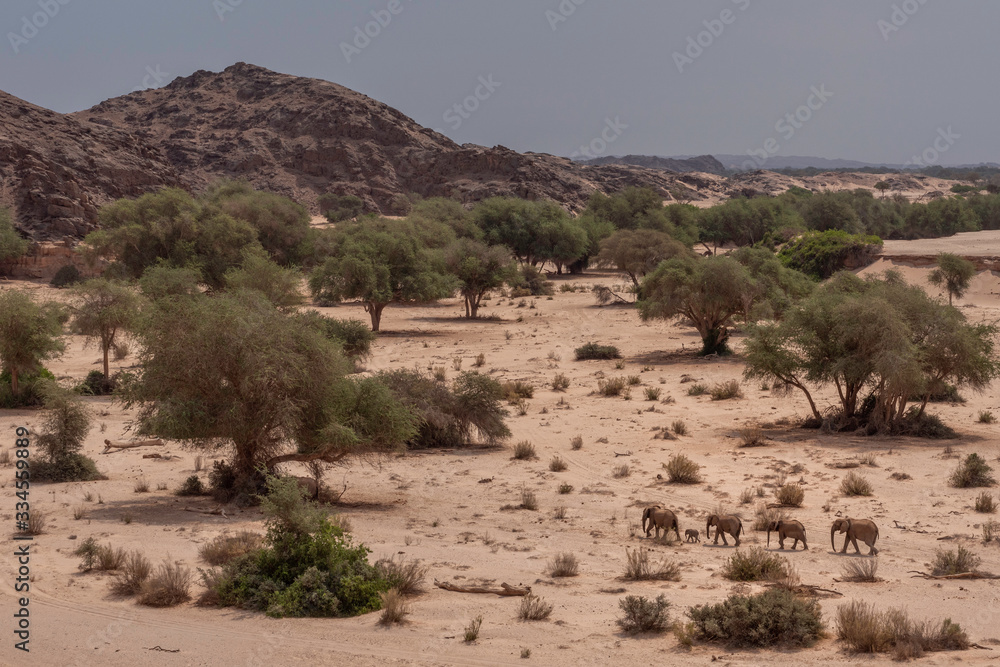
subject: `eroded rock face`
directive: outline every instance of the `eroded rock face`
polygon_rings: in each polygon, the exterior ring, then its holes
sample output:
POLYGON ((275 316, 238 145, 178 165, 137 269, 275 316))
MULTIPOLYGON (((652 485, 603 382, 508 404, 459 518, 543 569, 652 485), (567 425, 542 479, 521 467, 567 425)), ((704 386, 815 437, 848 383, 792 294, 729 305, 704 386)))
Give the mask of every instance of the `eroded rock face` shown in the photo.
POLYGON ((175 171, 157 150, 127 132, 108 128, 32 105, 0 91, 0 204, 11 208, 20 228, 37 241, 67 238, 80 238, 96 227, 98 209, 102 205, 120 197, 135 196, 163 186, 180 184, 175 171))
POLYGON ((667 195, 677 176, 666 171, 619 165, 587 166, 550 155, 518 153, 501 146, 490 148, 468 144, 460 146, 444 136, 422 126, 391 107, 335 83, 281 74, 240 62, 219 73, 200 71, 160 89, 140 92, 108 100, 73 117, 126 131, 159 148, 194 190, 220 177, 243 178, 257 187, 291 197, 317 211, 316 198, 326 192, 359 195, 371 211, 387 212, 393 196, 414 192, 424 196, 453 196, 470 203, 496 194, 552 199, 572 210, 581 209, 595 190, 612 191, 628 185, 648 185, 667 195))

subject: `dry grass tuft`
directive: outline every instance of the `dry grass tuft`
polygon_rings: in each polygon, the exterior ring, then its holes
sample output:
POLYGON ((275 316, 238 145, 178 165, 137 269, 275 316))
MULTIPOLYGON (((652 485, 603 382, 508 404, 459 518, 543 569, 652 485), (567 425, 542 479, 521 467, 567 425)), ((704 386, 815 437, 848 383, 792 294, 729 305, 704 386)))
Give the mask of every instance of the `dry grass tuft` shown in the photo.
POLYGON ((936 576, 960 574, 974 571, 983 562, 980 557, 960 545, 955 551, 937 550, 932 567, 932 574, 936 576))
POLYGON ((671 581, 680 581, 681 573, 679 564, 666 559, 662 560, 659 564, 655 564, 650 561, 649 550, 641 547, 633 551, 626 548, 627 561, 623 579, 630 581, 646 581, 650 580, 671 581))
POLYGON ((404 622, 406 616, 410 613, 410 609, 402 593, 394 588, 379 594, 382 604, 382 608, 378 623, 384 626, 389 626, 393 624, 400 624, 404 622))
POLYGON ((620 464, 615 466, 612 470, 612 477, 617 479, 626 477, 630 476, 631 472, 630 467, 626 464, 620 464))
POLYGON ((419 560, 409 560, 404 556, 398 558, 394 557, 379 560, 376 565, 390 585, 392 589, 396 590, 400 595, 409 596, 418 594, 423 591, 423 584, 428 568, 427 566, 423 566, 419 560))
POLYGON ((688 431, 686 424, 681 420, 674 420, 671 425, 671 429, 675 435, 680 436, 687 435, 688 431))
POLYGON ((544 599, 530 593, 529 595, 522 597, 517 613, 517 619, 524 621, 536 621, 548 619, 553 610, 553 605, 544 601, 544 599))
POLYGON ((983 491, 976 499, 974 508, 976 512, 989 514, 997 512, 997 504, 993 496, 990 493, 983 491))
POLYGON ((566 551, 555 556, 553 560, 548 563, 548 571, 551 577, 573 577, 578 575, 578 561, 574 554, 566 551))
POLYGON ((151 575, 152 567, 148 559, 138 550, 132 550, 125 557, 118 573, 110 586, 114 592, 121 595, 135 595, 139 593, 151 575))
POLYGON ((801 486, 793 483, 789 483, 781 486, 775 489, 775 497, 778 503, 784 506, 791 507, 801 507, 805 493, 801 486))
POLYGON ((558 373, 553 379, 551 384, 553 391, 563 392, 567 390, 570 384, 569 378, 564 373, 558 373))
POLYGON ((740 382, 736 380, 730 380, 714 385, 709 392, 713 401, 727 400, 744 397, 741 387, 740 382))
POLYGON ((900 661, 921 657, 925 652, 947 650, 964 650, 970 647, 968 637, 961 627, 947 619, 938 624, 929 621, 913 622, 903 609, 891 609, 881 612, 871 605, 856 600, 838 607, 836 618, 836 630, 838 639, 846 644, 849 650, 860 653, 892 653, 895 660, 900 661))
POLYGON ((842 567, 842 580, 847 582, 870 583, 876 582, 882 580, 877 576, 878 562, 878 558, 858 558, 851 559, 842 567))
POLYGON ((873 495, 873 489, 872 485, 868 479, 852 470, 843 479, 840 486, 840 492, 846 496, 869 496, 873 495))
POLYGON ((767 439, 764 430, 758 424, 752 423, 744 426, 737 430, 740 440, 740 447, 755 447, 767 445, 767 439))
POLYGON ((156 574, 149 578, 143 586, 139 596, 139 603, 147 606, 160 607, 174 606, 188 601, 191 597, 189 591, 191 580, 191 573, 188 568, 177 563, 171 563, 165 560, 157 570, 156 574))
POLYGON ((573 437, 571 441, 571 448, 574 450, 580 450, 583 445, 583 437, 578 435, 573 437))
POLYGON ((149 482, 145 478, 141 478, 135 482, 134 489, 134 493, 145 493, 149 491, 149 482))
POLYGON ((217 566, 224 565, 236 558, 261 547, 262 538, 259 534, 248 531, 241 531, 233 535, 221 534, 199 548, 199 557, 210 565, 217 566))
POLYGON ((772 522, 788 519, 788 512, 781 508, 773 507, 769 507, 764 503, 759 503, 755 510, 754 520, 751 527, 755 531, 766 531, 772 522))
POLYGON ((525 509, 533 511, 538 510, 538 504, 536 495, 533 491, 526 488, 523 488, 520 495, 521 497, 521 501, 518 507, 521 509, 525 509))
POLYGON ((525 439, 517 443, 514 447, 513 454, 513 458, 517 460, 527 460, 536 458, 536 452, 533 444, 525 439))
POLYGON ((562 472, 567 470, 568 466, 566 462, 558 456, 554 456, 551 460, 549 464, 549 470, 553 472, 562 472))
POLYGON ((476 641, 478 638, 483 619, 481 615, 480 615, 470 621, 464 630, 464 642, 469 643, 476 641))

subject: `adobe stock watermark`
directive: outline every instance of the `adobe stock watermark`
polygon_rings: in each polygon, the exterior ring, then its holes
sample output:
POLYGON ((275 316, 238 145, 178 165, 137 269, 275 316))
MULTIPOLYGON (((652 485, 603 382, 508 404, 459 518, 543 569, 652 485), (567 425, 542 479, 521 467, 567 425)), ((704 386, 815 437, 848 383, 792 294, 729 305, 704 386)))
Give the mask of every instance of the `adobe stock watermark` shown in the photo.
POLYGON ((950 125, 946 128, 937 127, 937 135, 931 145, 918 154, 913 156, 902 165, 904 169, 914 166, 922 168, 937 163, 943 153, 947 152, 961 136, 953 131, 950 125))
POLYGON ((226 14, 234 12, 239 6, 241 6, 244 0, 213 0, 213 6, 220 21, 221 22, 225 22, 226 14))
POLYGON ((557 30, 559 25, 569 20, 569 17, 575 13, 578 7, 584 4, 587 0, 561 0, 555 10, 546 10, 545 17, 554 33, 557 30))
MULTIPOLYGON (((826 88, 825 83, 818 86, 811 86, 810 93, 804 104, 798 107, 792 112, 787 113, 775 123, 774 128, 785 142, 790 141, 801 128, 813 118, 814 113, 823 107, 829 99, 833 97, 833 93, 826 88)), ((762 148, 750 149, 746 151, 753 160, 746 160, 740 167, 745 170, 761 169, 768 159, 781 149, 781 144, 777 138, 771 137, 764 141, 762 148)))
POLYGON ((457 131, 462 125, 464 121, 469 119, 480 107, 481 103, 489 99, 503 83, 495 81, 492 73, 484 77, 479 75, 478 83, 472 94, 447 109, 443 115, 443 120, 450 125, 452 131, 457 131))
POLYGON ((26 45, 59 14, 61 8, 69 4, 72 0, 37 0, 37 6, 41 9, 30 16, 22 16, 20 29, 16 32, 8 31, 7 36, 15 55, 20 54, 21 48, 26 45))
POLYGON ((350 42, 342 41, 339 45, 347 63, 351 63, 353 58, 361 54, 382 32, 386 28, 390 25, 394 17, 402 13, 405 8, 402 0, 390 0, 384 9, 370 11, 373 20, 367 22, 362 25, 355 26, 353 38, 350 42))
POLYGON ((605 119, 605 124, 598 136, 591 140, 588 144, 582 145, 568 157, 572 159, 582 156, 591 159, 604 155, 607 151, 611 144, 617 141, 618 139, 629 126, 621 121, 619 116, 615 116, 613 120, 610 117, 605 119))
MULTIPOLYGON (((674 51, 672 56, 679 73, 683 73, 685 66, 691 65, 724 33, 726 26, 731 25, 736 21, 737 15, 733 10, 727 8, 721 11, 717 19, 705 20, 701 23, 706 28, 693 37, 688 35, 686 47, 683 52, 674 51)), ((740 11, 745 11, 750 5, 751 0, 730 0, 733 4, 737 6, 740 11)))
POLYGON ((142 80, 141 84, 133 89, 132 92, 137 92, 149 89, 161 87, 168 79, 170 73, 161 71, 159 63, 154 67, 150 66, 146 66, 145 70, 147 73, 142 80))
POLYGON ((901 4, 892 4, 892 11, 888 21, 884 19, 878 20, 876 24, 883 37, 884 41, 888 42, 891 34, 897 32, 919 11, 921 7, 927 3, 927 0, 904 0, 901 4))

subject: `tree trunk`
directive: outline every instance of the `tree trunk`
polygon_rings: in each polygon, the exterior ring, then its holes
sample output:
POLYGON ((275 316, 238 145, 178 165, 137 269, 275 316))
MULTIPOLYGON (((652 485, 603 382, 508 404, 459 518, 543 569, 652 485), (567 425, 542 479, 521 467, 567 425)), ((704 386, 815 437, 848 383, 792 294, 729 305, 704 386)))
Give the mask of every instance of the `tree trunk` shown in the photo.
POLYGON ((470 302, 470 298, 466 295, 464 298, 465 314, 466 318, 470 318, 474 316, 471 313, 470 302))
POLYGON ((387 304, 381 304, 368 302, 365 306, 365 309, 370 315, 373 332, 379 332, 380 328, 380 323, 382 312, 387 304))
POLYGON ((110 345, 106 345, 108 346, 103 346, 103 367, 105 379, 110 379, 109 366, 109 351, 110 345))
POLYGON ((715 354, 724 355, 730 352, 727 343, 729 336, 729 332, 725 326, 717 326, 706 330, 702 333, 703 347, 701 353, 703 356, 711 354, 715 354))
POLYGON ((17 396, 20 394, 19 381, 19 373, 17 368, 11 368, 11 387, 13 396, 17 396))
POLYGON ((480 296, 477 296, 474 298, 467 299, 467 316, 471 319, 476 319, 478 316, 478 312, 480 305, 480 296))

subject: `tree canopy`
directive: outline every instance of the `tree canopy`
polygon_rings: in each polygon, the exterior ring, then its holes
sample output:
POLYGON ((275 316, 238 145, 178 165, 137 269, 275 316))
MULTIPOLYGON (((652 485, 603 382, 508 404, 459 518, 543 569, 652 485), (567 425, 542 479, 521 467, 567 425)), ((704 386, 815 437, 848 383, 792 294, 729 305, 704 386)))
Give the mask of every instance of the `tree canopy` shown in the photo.
POLYGON ((663 261, 674 257, 689 254, 688 248, 664 232, 648 229, 620 229, 601 242, 596 261, 599 265, 609 266, 623 272, 632 282, 635 288, 638 289, 640 281, 646 274, 651 272, 663 261))
POLYGON ((459 239, 445 250, 445 265, 449 273, 457 279, 460 293, 464 300, 467 318, 476 318, 482 299, 489 291, 518 280, 516 265, 508 249, 502 246, 488 246, 481 242, 469 239, 459 239))
POLYGON ((110 378, 109 356, 112 349, 125 350, 122 346, 122 335, 134 327, 139 316, 142 299, 132 287, 120 282, 99 278, 94 278, 79 284, 72 291, 72 305, 73 321, 77 330, 89 339, 96 341, 102 353, 104 377, 110 378))
POLYGON ((13 289, 0 291, 0 363, 4 372, 10 372, 11 393, 16 399, 21 393, 20 376, 37 372, 41 367, 41 362, 61 355, 65 346, 61 338, 62 330, 62 309, 55 303, 37 304, 28 293, 13 289))
POLYGON ((412 223, 405 220, 372 220, 344 229, 326 261, 313 272, 309 282, 313 297, 322 301, 337 302, 347 299, 357 299, 363 302, 365 310, 370 315, 373 331, 379 331, 382 313, 386 306, 393 303, 418 303, 432 301, 449 295, 452 291, 452 284, 428 249, 423 244, 412 223))
POLYGON ((948 294, 950 305, 954 298, 962 298, 969 287, 972 279, 976 274, 976 267, 974 263, 960 256, 950 253, 940 253, 936 259, 937 266, 928 277, 929 283, 944 287, 948 294))

